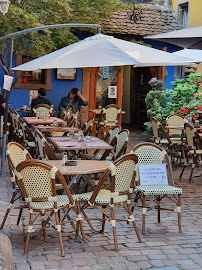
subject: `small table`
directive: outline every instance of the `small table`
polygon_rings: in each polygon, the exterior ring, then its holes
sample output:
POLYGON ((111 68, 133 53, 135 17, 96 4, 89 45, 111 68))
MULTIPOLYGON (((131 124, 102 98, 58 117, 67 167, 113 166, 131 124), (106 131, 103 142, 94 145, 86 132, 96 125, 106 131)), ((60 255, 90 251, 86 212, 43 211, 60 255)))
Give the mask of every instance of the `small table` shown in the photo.
POLYGON ((75 150, 75 151, 80 150, 98 150, 104 149, 104 150, 108 149, 112 149, 113 147, 104 141, 96 137, 88 136, 89 140, 86 139, 86 137, 84 137, 84 141, 82 142, 78 141, 74 138, 66 137, 49 137, 48 139, 58 150, 62 151, 75 150))
POLYGON ((43 124, 48 125, 52 124, 54 120, 55 121, 56 119, 57 123, 61 124, 66 122, 65 121, 61 119, 56 117, 52 117, 44 119, 38 119, 38 117, 23 117, 23 119, 27 124, 32 125, 39 125, 43 124))
MULTIPOLYGON (((83 174, 83 175, 96 173, 100 173, 105 171, 111 163, 110 161, 91 160, 75 160, 77 161, 77 165, 75 166, 65 166, 62 164, 62 160, 50 160, 48 161, 43 161, 46 163, 53 166, 57 167, 60 172, 64 175, 71 175, 69 176, 79 175, 83 174)), ((72 183, 67 186, 71 187, 72 183)))
POLYGON ((73 129, 75 133, 76 132, 80 131, 80 129, 73 127, 56 127, 50 126, 38 125, 37 128, 42 132, 50 132, 54 131, 59 132, 69 132, 70 128, 72 131, 73 129))

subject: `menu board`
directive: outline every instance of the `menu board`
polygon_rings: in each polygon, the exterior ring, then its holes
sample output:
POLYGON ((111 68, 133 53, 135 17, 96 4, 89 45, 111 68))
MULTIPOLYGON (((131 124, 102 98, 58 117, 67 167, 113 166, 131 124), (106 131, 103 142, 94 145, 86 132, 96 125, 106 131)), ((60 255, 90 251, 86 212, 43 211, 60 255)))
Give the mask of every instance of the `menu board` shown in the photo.
POLYGON ((140 183, 142 185, 168 185, 168 181, 167 174, 166 164, 150 164, 146 165, 139 165, 140 183))

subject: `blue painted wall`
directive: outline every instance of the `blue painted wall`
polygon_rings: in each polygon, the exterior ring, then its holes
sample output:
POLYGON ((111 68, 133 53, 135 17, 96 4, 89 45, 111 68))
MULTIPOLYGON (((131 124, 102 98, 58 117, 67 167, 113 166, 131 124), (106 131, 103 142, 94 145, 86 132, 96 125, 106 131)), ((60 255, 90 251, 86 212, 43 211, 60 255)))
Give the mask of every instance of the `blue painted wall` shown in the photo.
MULTIPOLYGON (((52 90, 47 90, 47 94, 46 98, 49 99, 54 106, 55 111, 56 110, 60 101, 62 97, 67 96, 70 90, 74 87, 78 88, 80 92, 81 90, 82 92, 82 69, 78 68, 76 74, 76 80, 57 80, 56 77, 56 69, 52 70, 51 75, 52 90)), ((23 89, 17 89, 13 88, 11 92, 10 99, 9 98, 10 107, 16 109, 20 108, 24 105, 29 105, 29 90, 23 89)), ((4 73, 0 67, 0 83, 2 90, 3 88, 3 77, 4 73)), ((13 68, 15 65, 15 55, 13 58, 13 68)), ((15 71, 14 73, 14 82, 16 78, 15 75, 15 71)))

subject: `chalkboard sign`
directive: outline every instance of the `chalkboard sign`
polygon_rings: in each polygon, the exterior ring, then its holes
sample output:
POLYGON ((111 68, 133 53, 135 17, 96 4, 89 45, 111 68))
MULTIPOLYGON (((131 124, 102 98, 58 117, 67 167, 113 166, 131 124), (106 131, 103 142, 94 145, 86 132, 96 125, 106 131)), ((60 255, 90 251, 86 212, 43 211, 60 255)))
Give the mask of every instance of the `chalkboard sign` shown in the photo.
POLYGON ((148 165, 139 165, 140 180, 140 184, 143 185, 168 185, 168 181, 167 174, 166 164, 150 164, 148 165))

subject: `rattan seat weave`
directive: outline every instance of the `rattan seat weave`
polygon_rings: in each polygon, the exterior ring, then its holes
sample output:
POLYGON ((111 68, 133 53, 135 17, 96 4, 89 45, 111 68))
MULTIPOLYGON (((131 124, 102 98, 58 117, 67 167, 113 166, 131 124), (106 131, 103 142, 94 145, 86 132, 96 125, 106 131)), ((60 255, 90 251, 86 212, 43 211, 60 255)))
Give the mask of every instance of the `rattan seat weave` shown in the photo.
POLYGON ((191 150, 190 149, 189 154, 194 155, 194 154, 201 155, 202 155, 202 149, 200 150, 201 149, 197 150, 191 150))
MULTIPOLYGON (((101 204, 105 203, 108 204, 110 203, 111 195, 111 191, 105 189, 101 189, 98 194, 95 200, 95 203, 103 203, 101 204)), ((84 193, 79 195, 79 199, 81 200, 85 200, 86 201, 90 200, 91 196, 92 196, 93 192, 87 192, 89 193, 84 193)), ((114 197, 114 203, 118 203, 123 202, 127 200, 128 195, 124 195, 120 196, 114 197)))
POLYGON ((105 126, 103 125, 107 126, 111 126, 110 127, 118 125, 116 124, 118 123, 107 121, 109 122, 99 122, 100 127, 101 126, 105 126))
POLYGON ((155 139, 154 143, 159 144, 169 144, 168 140, 167 139, 163 139, 159 140, 160 139, 155 139))
POLYGON ((172 186, 166 185, 149 185, 141 186, 142 185, 136 187, 136 189, 137 191, 142 193, 144 195, 155 195, 172 194, 182 194, 182 190, 183 189, 172 186))
MULTIPOLYGON (((47 201, 45 202, 31 202, 30 205, 33 209, 50 209, 54 207, 54 202, 47 201)), ((58 195, 57 198, 57 207, 61 207, 65 205, 69 204, 69 200, 67 196, 65 195, 58 195)), ((75 201, 78 197, 78 195, 72 195, 72 196, 75 201)))

